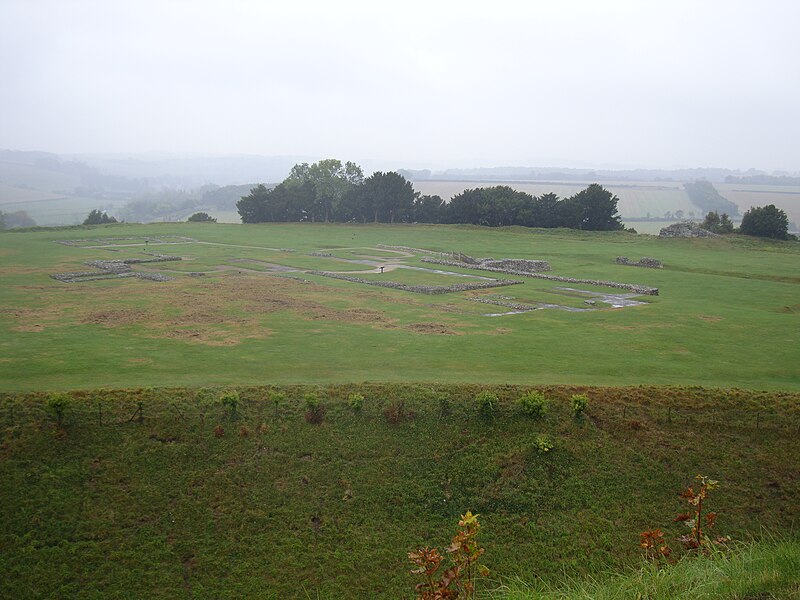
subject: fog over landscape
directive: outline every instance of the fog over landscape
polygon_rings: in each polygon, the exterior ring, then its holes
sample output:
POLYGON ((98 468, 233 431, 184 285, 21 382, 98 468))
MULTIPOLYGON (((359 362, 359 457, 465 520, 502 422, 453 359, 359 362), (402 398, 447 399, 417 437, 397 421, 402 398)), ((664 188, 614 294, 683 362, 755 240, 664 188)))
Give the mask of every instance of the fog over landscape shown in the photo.
POLYGON ((516 166, 665 169, 703 167, 796 172, 800 167, 800 78, 798 74, 800 4, 791 1, 677 2, 659 4, 621 1, 538 3, 410 2, 394 5, 360 2, 320 3, 142 1, 135 3, 28 1, 6 0, 0 4, 0 149, 50 151, 61 155, 190 156, 256 155, 314 160, 327 157, 354 160, 374 169, 516 166))

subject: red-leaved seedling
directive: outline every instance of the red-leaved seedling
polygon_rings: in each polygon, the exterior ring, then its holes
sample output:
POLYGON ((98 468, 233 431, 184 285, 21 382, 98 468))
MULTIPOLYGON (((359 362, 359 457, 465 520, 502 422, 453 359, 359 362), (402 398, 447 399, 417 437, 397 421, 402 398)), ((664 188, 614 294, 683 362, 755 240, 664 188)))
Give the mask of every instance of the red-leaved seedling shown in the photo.
POLYGON ((409 559, 417 566, 411 572, 422 577, 423 581, 415 586, 418 600, 439 600, 462 599, 466 600, 475 598, 477 575, 488 576, 488 569, 484 566, 476 563, 485 550, 479 547, 476 538, 480 528, 478 517, 469 511, 460 517, 458 530, 445 550, 450 559, 450 567, 440 572, 444 558, 437 549, 423 548, 408 554, 409 559))

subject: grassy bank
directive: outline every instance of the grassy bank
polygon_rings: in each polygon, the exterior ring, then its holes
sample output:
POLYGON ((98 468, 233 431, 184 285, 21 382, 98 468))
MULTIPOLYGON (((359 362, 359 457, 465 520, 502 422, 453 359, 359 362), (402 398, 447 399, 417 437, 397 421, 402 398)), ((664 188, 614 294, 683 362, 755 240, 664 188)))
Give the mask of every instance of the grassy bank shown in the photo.
POLYGON ((542 580, 556 585, 568 577, 585 577, 638 564, 638 532, 659 526, 675 538, 684 526, 669 523, 682 506, 677 494, 699 471, 722 481, 708 507, 719 513, 717 532, 742 539, 768 529, 793 531, 800 511, 798 394, 680 387, 582 388, 544 387, 552 406, 542 421, 523 416, 514 402, 524 390, 512 385, 492 388, 500 400, 492 420, 478 416, 474 399, 481 386, 366 385, 280 388, 287 398, 276 406, 269 393, 279 388, 241 387, 235 414, 219 401, 223 389, 150 389, 77 391, 68 396, 61 429, 55 426, 45 393, 1 394, 0 502, 0 595, 13 598, 78 597, 219 598, 252 597, 395 598, 408 596, 413 583, 405 553, 421 545, 445 545, 460 512, 480 512, 485 560, 497 582, 542 580), (305 421, 304 395, 314 392, 327 412, 318 426, 305 421), (568 398, 578 391, 590 396, 586 419, 573 419, 568 398), (549 453, 537 452, 536 438, 546 434, 555 445, 549 453), (354 391, 365 395, 363 410, 354 411, 347 400, 354 391))
POLYGON ((729 551, 717 553, 710 557, 692 557, 670 567, 649 564, 638 570, 623 574, 584 580, 574 580, 559 587, 515 582, 490 595, 493 600, 682 600, 688 598, 714 600, 790 600, 800 598, 800 540, 767 536, 766 540, 736 544, 729 551))

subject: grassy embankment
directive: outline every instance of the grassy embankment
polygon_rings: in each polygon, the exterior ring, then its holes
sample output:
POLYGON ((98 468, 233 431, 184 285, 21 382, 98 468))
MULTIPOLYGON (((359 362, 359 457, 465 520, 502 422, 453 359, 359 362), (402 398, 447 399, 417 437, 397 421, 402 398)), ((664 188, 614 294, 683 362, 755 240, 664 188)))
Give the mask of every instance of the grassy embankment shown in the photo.
POLYGON ((45 411, 45 394, 1 394, 0 502, 0 595, 11 598, 80 597, 217 598, 249 597, 408 598, 413 583, 405 553, 419 545, 445 545, 459 514, 469 509, 481 514, 485 562, 493 572, 489 587, 521 580, 552 585, 638 565, 638 532, 660 526, 674 539, 685 526, 669 522, 683 507, 677 494, 699 471, 722 481, 707 507, 720 514, 716 531, 743 541, 766 530, 781 531, 792 541, 800 508, 798 394, 715 390, 692 387, 544 388, 553 405, 543 422, 522 416, 513 402, 523 391, 507 385, 496 389, 501 401, 496 417, 489 422, 477 416, 473 400, 478 386, 440 386, 434 391, 449 394, 452 414, 440 415, 438 397, 422 386, 332 386, 317 390, 328 410, 324 424, 311 426, 303 419, 303 388, 284 388, 288 397, 276 413, 267 388, 242 388, 237 420, 227 416, 218 401, 221 390, 160 389, 74 392, 59 434, 45 411), (591 399, 586 420, 573 420, 567 399, 576 391, 587 391, 591 399), (383 416, 383 408, 402 399, 409 417, 392 426, 383 416), (345 399, 357 389, 367 398, 362 413, 352 411, 345 399), (536 452, 535 438, 546 433, 556 445, 550 453, 536 452), (143 423, 135 418, 141 400, 143 423), (213 433, 218 424, 225 430, 220 438, 213 433))

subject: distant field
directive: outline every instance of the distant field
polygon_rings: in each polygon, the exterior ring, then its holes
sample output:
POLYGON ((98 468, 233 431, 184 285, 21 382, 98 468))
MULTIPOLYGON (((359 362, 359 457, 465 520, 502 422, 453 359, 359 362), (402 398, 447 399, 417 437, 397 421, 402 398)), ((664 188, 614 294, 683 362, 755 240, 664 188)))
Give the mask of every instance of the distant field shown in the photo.
POLYGON ((60 194, 67 194, 80 184, 80 178, 74 175, 43 169, 30 165, 0 161, 0 184, 15 187, 27 187, 38 190, 53 192, 60 194))
POLYGON ((0 211, 8 213, 24 211, 40 226, 80 224, 92 209, 109 209, 113 215, 115 208, 121 207, 126 201, 74 196, 74 189, 82 183, 78 176, 48 170, 29 165, 0 161, 0 211))
MULTIPOLYGON (((112 202, 108 200, 102 200, 70 196, 55 196, 48 199, 28 199, 20 201, 0 201, 0 210, 9 213, 24 210, 40 226, 69 225, 82 223, 92 209, 109 209, 110 214, 114 214, 114 207, 121 207, 124 202, 112 202)), ((0 194, 4 198, 17 198, 27 194, 6 193, 9 191, 0 189, 0 194)), ((39 196, 39 191, 33 193, 39 196)))
POLYGON ((290 224, 286 225, 158 224, 0 234, 0 389, 17 390, 147 385, 205 385, 374 381, 611 385, 678 384, 800 390, 800 277, 797 270, 800 244, 764 242, 740 237, 711 240, 667 240, 629 234, 447 226, 290 224), (456 250, 478 257, 545 259, 551 262, 553 275, 606 280, 657 287, 661 294, 637 298, 645 304, 619 309, 597 301, 596 295, 621 293, 615 289, 521 277, 522 285, 433 296, 310 275, 309 270, 348 272, 372 270, 365 278, 414 285, 473 281, 451 275, 405 269, 379 274, 379 265, 396 264, 492 277, 510 276, 427 264, 418 255, 397 257, 376 247, 380 244, 403 245, 445 252, 456 250), (51 279, 48 274, 91 270, 84 261, 98 259, 149 258, 148 252, 180 255, 184 261, 133 266, 135 271, 164 273, 174 279, 163 283, 128 279, 66 284, 51 279), (614 264, 620 254, 635 260, 644 256, 662 260, 666 268, 657 271, 614 264), (134 236, 95 248, 65 246, 55 241, 134 236), (532 312, 494 317, 488 315, 514 311, 503 303, 538 305, 532 312), (336 257, 310 256, 319 251, 334 253, 336 257))
POLYGON ((742 214, 751 207, 772 204, 785 211, 790 221, 800 226, 800 186, 774 186, 731 184, 716 184, 715 186, 723 196, 738 205, 742 214))
MULTIPOLYGON (((661 217, 668 211, 673 213, 679 210, 683 211, 687 218, 692 216, 701 217, 699 209, 691 203, 680 182, 604 182, 603 186, 619 197, 618 211, 623 217, 636 218, 661 217)), ((513 188, 537 196, 552 192, 562 198, 570 196, 584 189, 592 182, 578 183, 523 183, 485 182, 414 181, 414 187, 423 194, 437 194, 447 201, 466 189, 499 185, 508 185, 513 188)))

